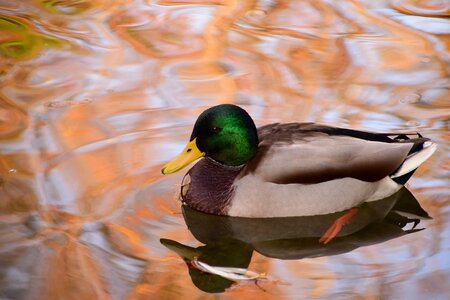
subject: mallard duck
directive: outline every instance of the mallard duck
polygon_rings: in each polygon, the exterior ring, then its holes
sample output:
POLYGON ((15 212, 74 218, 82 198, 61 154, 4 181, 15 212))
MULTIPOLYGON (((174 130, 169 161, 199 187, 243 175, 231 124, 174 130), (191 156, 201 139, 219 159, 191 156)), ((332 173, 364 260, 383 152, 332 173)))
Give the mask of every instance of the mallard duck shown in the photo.
POLYGON ((180 155, 165 165, 162 170, 163 174, 173 173, 202 157, 188 172, 183 179, 180 198, 191 208, 212 214, 256 218, 320 215, 349 210, 347 215, 342 219, 343 223, 356 212, 356 208, 362 203, 385 198, 397 192, 412 175, 416 168, 431 156, 436 149, 436 144, 418 134, 396 134, 374 133, 307 123, 270 124, 257 128, 248 113, 237 105, 223 104, 208 109, 201 113, 194 126, 189 142, 180 155))

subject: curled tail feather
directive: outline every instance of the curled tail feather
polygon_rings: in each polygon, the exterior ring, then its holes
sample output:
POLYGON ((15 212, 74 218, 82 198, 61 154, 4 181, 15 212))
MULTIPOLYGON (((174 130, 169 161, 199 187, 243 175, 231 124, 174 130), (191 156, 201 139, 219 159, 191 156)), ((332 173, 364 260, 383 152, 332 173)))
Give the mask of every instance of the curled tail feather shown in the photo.
POLYGON ((392 174, 390 176, 393 180, 400 184, 404 184, 413 174, 415 170, 433 154, 437 150, 437 145, 428 140, 411 147, 413 148, 410 153, 405 160, 401 166, 392 174))

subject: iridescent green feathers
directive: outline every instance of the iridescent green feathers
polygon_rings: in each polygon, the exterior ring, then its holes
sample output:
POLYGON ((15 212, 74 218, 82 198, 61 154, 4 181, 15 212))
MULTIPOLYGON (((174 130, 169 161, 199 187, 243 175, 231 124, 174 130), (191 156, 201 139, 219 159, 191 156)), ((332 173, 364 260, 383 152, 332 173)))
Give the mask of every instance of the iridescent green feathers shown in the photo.
POLYGON ((216 161, 228 166, 235 166, 244 164, 250 160, 256 153, 258 145, 258 139, 257 130, 253 121, 246 111, 236 105, 224 104, 207 109, 200 115, 195 124, 190 140, 197 139, 197 145, 200 151, 205 152, 207 157, 210 157, 216 161))

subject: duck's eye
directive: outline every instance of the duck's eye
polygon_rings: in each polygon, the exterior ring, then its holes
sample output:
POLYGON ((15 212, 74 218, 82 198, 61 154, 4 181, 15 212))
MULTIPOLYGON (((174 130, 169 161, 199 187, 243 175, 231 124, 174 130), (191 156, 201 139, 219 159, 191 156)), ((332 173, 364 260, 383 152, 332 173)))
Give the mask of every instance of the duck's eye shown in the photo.
POLYGON ((217 127, 212 127, 210 131, 210 132, 214 134, 220 132, 221 130, 221 128, 217 127))

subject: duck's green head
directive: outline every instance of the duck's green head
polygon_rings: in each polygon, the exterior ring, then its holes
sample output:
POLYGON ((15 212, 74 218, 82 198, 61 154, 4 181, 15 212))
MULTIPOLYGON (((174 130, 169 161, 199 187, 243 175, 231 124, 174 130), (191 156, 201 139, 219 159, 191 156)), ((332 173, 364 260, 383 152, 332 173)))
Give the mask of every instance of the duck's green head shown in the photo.
POLYGON ((198 117, 191 135, 190 141, 180 155, 165 165, 161 172, 165 174, 176 172, 195 160, 204 156, 209 157, 222 164, 229 166, 236 166, 244 164, 250 160, 256 153, 258 145, 258 140, 257 131, 254 122, 246 111, 235 105, 227 104, 217 105, 206 110, 198 117))

